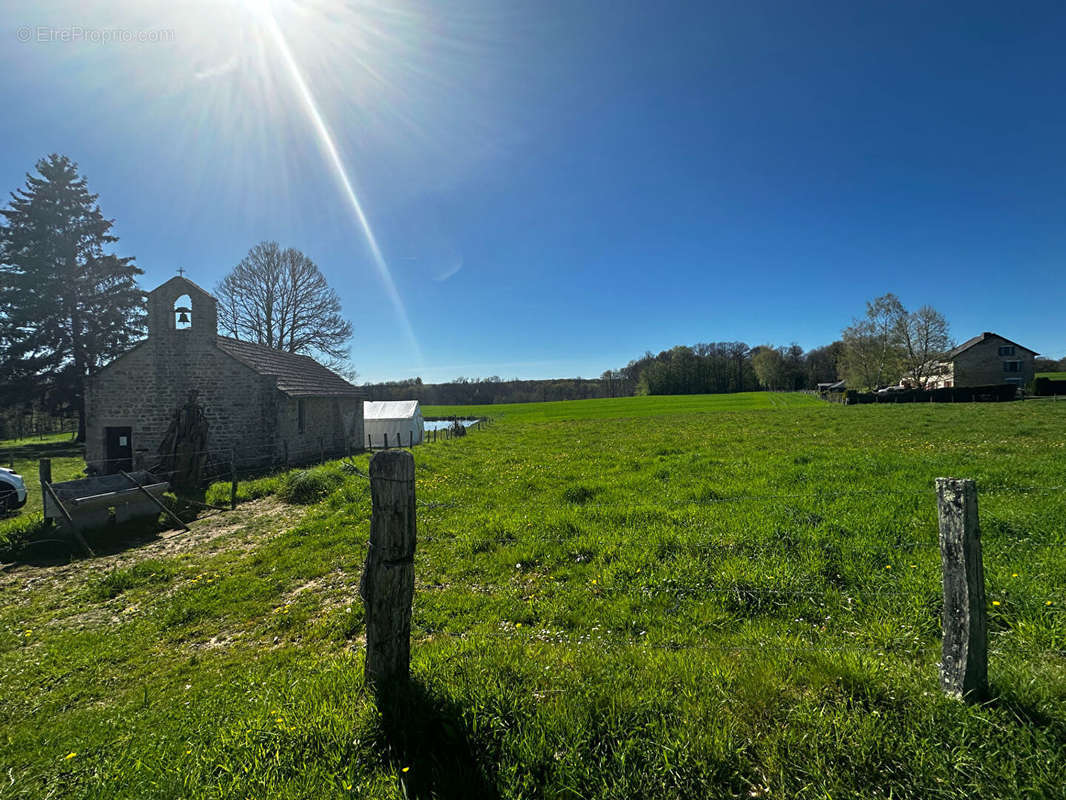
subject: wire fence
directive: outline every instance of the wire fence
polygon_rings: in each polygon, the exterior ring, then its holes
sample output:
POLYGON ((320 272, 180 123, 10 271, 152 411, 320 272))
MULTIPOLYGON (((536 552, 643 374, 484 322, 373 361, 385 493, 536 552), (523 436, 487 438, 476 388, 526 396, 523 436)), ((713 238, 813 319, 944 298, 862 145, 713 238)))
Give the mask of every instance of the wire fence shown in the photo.
MULTIPOLYGON (((859 606, 888 599, 934 608, 942 599, 942 586, 929 583, 930 566, 925 555, 941 551, 939 540, 913 539, 913 531, 895 531, 875 546, 787 536, 780 542, 665 540, 663 544, 683 553, 779 555, 782 548, 833 548, 839 558, 864 554, 874 559, 904 555, 919 559, 917 564, 885 563, 882 574, 860 585, 829 581, 829 587, 807 587, 794 585, 805 578, 800 574, 731 580, 626 576, 623 584, 616 585, 595 579, 581 586, 572 580, 555 580, 525 572, 516 564, 516 578, 508 582, 438 581, 417 584, 418 592, 431 593, 457 590, 472 594, 503 595, 535 591, 541 594, 564 591, 568 597, 602 596, 625 591, 646 598, 665 596, 694 601, 732 601, 742 610, 750 606, 802 603, 826 606, 859 606), (910 569, 923 576, 919 581, 910 578, 910 569)), ((709 493, 685 507, 668 508, 639 498, 623 506, 610 502, 529 499, 507 506, 512 514, 533 515, 550 522, 550 512, 577 513, 593 519, 602 513, 639 518, 657 514, 674 521, 691 514, 691 506, 776 504, 800 515, 811 513, 810 505, 833 504, 834 512, 844 500, 889 499, 912 509, 925 502, 936 504, 934 488, 824 488, 802 491, 770 488, 766 490, 720 495, 709 493)), ((526 626, 496 633, 477 630, 463 634, 416 628, 415 637, 426 640, 453 638, 468 642, 491 637, 521 643, 599 643, 605 646, 631 645, 671 650, 707 650, 745 652, 771 647, 823 652, 900 652, 903 643, 870 647, 856 643, 836 644, 843 632, 807 639, 773 636, 760 645, 649 641, 646 630, 635 636, 588 637, 526 626)), ((472 544, 469 533, 444 530, 439 512, 493 514, 500 508, 491 500, 474 504, 458 499, 418 500, 419 540, 425 544, 449 541, 465 546, 472 544)), ((258 467, 264 471, 285 466, 275 446, 256 448, 213 448, 183 455, 206 457, 208 479, 231 479, 237 462, 243 477, 258 467)), ((606 536, 601 531, 576 529, 560 534, 545 532, 543 525, 529 537, 504 533, 488 544, 493 547, 563 545, 580 550, 596 542, 614 546, 629 533, 623 529, 606 536)), ((996 485, 981 491, 981 498, 1022 499, 1033 496, 1066 496, 1066 485, 996 485)), ((1041 578, 1047 598, 1041 612, 1059 617, 1063 609, 1061 574, 1053 570, 1039 573, 1027 572, 1027 579, 1041 578)), ((386 477, 373 478, 347 456, 340 462, 347 473, 369 485, 374 480, 408 482, 386 477)), ((1003 543, 1011 555, 1055 543, 1025 539, 1003 543)), ((719 530, 714 522, 693 517, 683 532, 719 530)), ((201 500, 182 497, 182 501, 216 513, 224 510, 201 500)), ((1066 644, 1035 653, 1041 656, 1066 657, 1066 644)), ((933 643, 911 642, 919 654, 933 643)), ((152 474, 170 479, 175 471, 157 470, 152 474)), ((743 477, 736 473, 723 476, 731 482, 743 477)), ((997 632, 999 642, 1011 631, 997 632)))
MULTIPOLYGON (((567 563, 556 577, 558 554, 536 552, 540 545, 566 545, 578 554, 587 549, 589 562, 601 554, 596 545, 608 546, 613 557, 628 532, 572 529, 561 534, 543 532, 547 509, 575 512, 592 519, 605 510, 642 517, 657 512, 671 521, 689 511, 642 503, 636 507, 582 503, 567 508, 566 501, 515 501, 511 515, 537 514, 542 524, 530 531, 489 531, 488 537, 462 530, 426 533, 427 525, 417 523, 420 541, 454 541, 474 553, 512 547, 534 559, 533 565, 515 562, 515 577, 500 582, 498 556, 491 567, 498 580, 483 582, 464 578, 415 580, 414 590, 439 611, 443 606, 431 599, 437 592, 487 596, 530 612, 531 623, 497 620, 498 630, 484 630, 485 621, 478 621, 470 632, 437 629, 413 619, 412 637, 418 642, 455 641, 468 645, 467 654, 479 654, 478 643, 487 639, 525 647, 557 645, 694 652, 830 655, 842 654, 911 659, 925 663, 941 657, 941 683, 947 692, 955 670, 944 667, 953 630, 972 624, 949 605, 949 556, 943 545, 945 508, 940 507, 941 527, 938 540, 907 540, 916 533, 911 529, 890 533, 879 543, 807 541, 786 534, 781 542, 684 541, 684 535, 669 542, 668 555, 704 552, 728 556, 735 552, 778 557, 782 548, 825 550, 838 559, 863 556, 884 561, 882 568, 859 579, 855 570, 849 576, 803 573, 808 565, 780 563, 774 574, 733 577, 643 575, 635 564, 602 564, 581 576, 567 563), (611 597, 674 601, 660 631, 629 632, 627 620, 613 618, 611 597), (701 620, 714 615, 715 606, 736 626, 760 620, 785 627, 777 632, 730 632, 725 622, 700 630, 701 620), (559 629, 550 625, 560 601, 593 615, 559 629), (873 605, 870 630, 840 629, 843 619, 859 625, 873 605), (892 607, 899 607, 900 630, 891 631, 892 607), (943 638, 935 636, 931 621, 943 619, 943 638), (931 579, 932 567, 944 566, 943 578, 931 579), (552 607, 543 623, 537 610, 552 607), (601 607, 611 619, 594 618, 601 607), (678 622, 690 624, 683 634, 677 631, 678 622)), ((1029 538, 1009 544, 1014 558, 1029 555, 1026 583, 1039 582, 1042 598, 1017 597, 1001 585, 986 595, 986 578, 980 577, 981 614, 994 618, 993 630, 980 632, 991 644, 980 656, 1027 658, 1066 664, 1066 630, 1062 630, 1063 571, 1031 560, 1037 551, 1059 541, 1029 538), (1021 627, 1044 618, 1042 644, 1033 644, 1021 627)), ((752 493, 713 498, 711 503, 795 505, 852 498, 864 504, 872 497, 891 497, 904 503, 928 501, 935 509, 944 499, 931 489, 872 490, 846 489, 752 493)), ((471 509, 468 503, 453 501, 414 501, 422 519, 463 520, 471 509)), ((985 495, 1023 501, 1030 496, 1066 495, 1064 486, 997 486, 985 495)), ((712 570, 712 561, 682 564, 680 572, 712 570)), ((354 475, 370 483, 377 480, 352 463, 345 466, 354 475)), ((976 535, 976 503, 970 534, 976 535)), ((657 542, 642 557, 654 554, 657 542)), ((800 517, 810 509, 799 507, 800 517)))

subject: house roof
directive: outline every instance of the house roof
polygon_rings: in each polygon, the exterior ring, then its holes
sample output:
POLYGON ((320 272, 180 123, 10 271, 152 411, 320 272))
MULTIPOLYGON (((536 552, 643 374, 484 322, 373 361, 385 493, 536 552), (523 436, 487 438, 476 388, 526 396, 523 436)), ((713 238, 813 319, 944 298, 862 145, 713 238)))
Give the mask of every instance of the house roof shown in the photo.
POLYGON ((414 417, 419 409, 419 401, 415 400, 407 401, 364 401, 364 420, 387 419, 404 419, 414 417))
POLYGON ((1036 351, 1034 351, 1002 336, 993 332, 986 331, 964 342, 953 349, 946 354, 945 358, 949 360, 953 359, 965 351, 991 337, 995 337, 1009 344, 1037 355, 1036 351))
POLYGON ((260 374, 276 378, 277 388, 285 394, 294 397, 327 396, 366 397, 365 390, 355 386, 318 362, 308 356, 285 352, 255 343, 217 336, 217 345, 220 349, 260 374))

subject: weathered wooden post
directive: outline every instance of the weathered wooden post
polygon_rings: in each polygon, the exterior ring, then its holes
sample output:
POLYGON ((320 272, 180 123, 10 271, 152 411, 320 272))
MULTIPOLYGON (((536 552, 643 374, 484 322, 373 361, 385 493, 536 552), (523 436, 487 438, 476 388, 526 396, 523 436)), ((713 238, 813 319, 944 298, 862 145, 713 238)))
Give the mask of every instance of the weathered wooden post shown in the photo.
POLYGON ((943 569, 942 658, 940 669, 941 688, 950 695, 967 699, 980 700, 987 695, 987 639, 985 593, 976 486, 974 480, 962 479, 936 478, 939 519, 939 540, 943 569))
POLYGON ((372 434, 367 433, 368 439, 368 450, 372 451, 373 450, 372 439, 372 434))
POLYGON ((383 434, 383 447, 387 450, 389 446, 388 443, 388 433, 386 430, 383 434))
POLYGON ((235 451, 231 449, 230 468, 231 485, 230 502, 231 510, 235 510, 237 503, 238 481, 236 466, 235 451))
POLYGON ((410 644, 410 626, 414 586, 413 560, 416 544, 415 469, 413 454, 403 450, 384 450, 373 457, 369 465, 372 503, 369 548, 360 585, 360 593, 365 605, 366 631, 366 679, 380 693, 395 687, 409 678, 410 644))
POLYGON ((39 479, 41 484, 42 504, 42 513, 45 514, 45 519, 47 519, 47 505, 45 484, 50 484, 52 481, 51 458, 43 458, 39 460, 39 479))

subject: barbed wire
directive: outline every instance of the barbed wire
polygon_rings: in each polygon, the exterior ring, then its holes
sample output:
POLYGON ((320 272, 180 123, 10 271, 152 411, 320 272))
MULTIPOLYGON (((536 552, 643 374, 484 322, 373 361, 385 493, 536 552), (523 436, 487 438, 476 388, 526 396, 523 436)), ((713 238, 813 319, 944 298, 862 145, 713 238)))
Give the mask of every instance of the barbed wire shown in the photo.
MULTIPOLYGON (((831 644, 813 641, 800 641, 793 637, 776 638, 753 644, 718 644, 703 642, 665 642, 645 639, 646 631, 636 637, 577 636, 573 637, 530 629, 528 635, 504 631, 475 631, 460 633, 446 631, 412 630, 412 639, 421 643, 445 640, 475 643, 479 640, 498 640, 521 645, 542 645, 595 646, 607 649, 625 647, 654 651, 682 652, 686 651, 736 653, 758 652, 772 656, 778 653, 802 653, 810 655, 825 653, 863 654, 881 657, 905 654, 915 658, 930 655, 941 647, 939 640, 922 643, 909 642, 910 647, 904 647, 899 644, 872 645, 867 643, 831 644)), ((1066 657, 1066 648, 1052 648, 1036 651, 1005 648, 988 648, 989 655, 1022 654, 1028 657, 1066 657)))
MULTIPOLYGON (((942 585, 910 588, 884 587, 831 586, 814 590, 730 584, 713 581, 686 582, 665 579, 659 583, 627 584, 618 588, 623 592, 635 587, 640 589, 642 594, 719 594, 735 596, 742 599, 759 596, 790 597, 811 600, 842 600, 848 603, 860 603, 867 597, 907 597, 924 602, 942 596, 942 585)), ((482 594, 505 594, 516 590, 528 592, 534 589, 541 593, 550 588, 585 589, 587 594, 614 593, 615 585, 596 578, 595 582, 588 580, 570 582, 554 580, 547 584, 541 583, 534 586, 518 583, 500 584, 424 582, 415 585, 423 591, 459 590, 482 594)), ((1066 585, 1046 587, 1045 596, 1056 597, 1066 593, 1066 585)), ((1061 611, 1063 606, 1054 605, 1045 607, 1048 612, 1061 611)), ((999 596, 1010 602, 1006 595, 994 595, 989 591, 989 604, 999 596)), ((1031 575, 1027 579, 1046 577, 1041 575, 1031 575)))

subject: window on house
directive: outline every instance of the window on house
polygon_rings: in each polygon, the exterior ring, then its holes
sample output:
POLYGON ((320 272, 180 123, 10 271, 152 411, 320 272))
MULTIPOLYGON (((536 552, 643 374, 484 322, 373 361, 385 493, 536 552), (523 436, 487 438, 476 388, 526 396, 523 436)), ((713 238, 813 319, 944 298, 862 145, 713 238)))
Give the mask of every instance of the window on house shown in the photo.
POLYGON ((999 356, 1011 356, 1015 355, 1015 349, 1013 345, 1000 345, 999 348, 999 356))
POLYGON ((299 398, 297 402, 298 430, 301 434, 305 432, 305 421, 306 417, 305 412, 305 401, 303 398, 299 398))
POLYGON ((1003 381, 1007 384, 1017 385, 1021 385, 1021 378, 1008 378, 1003 381))
POLYGON ((1004 372, 1020 372, 1020 362, 1015 360, 1016 361, 1004 361, 1003 364, 1004 372))

